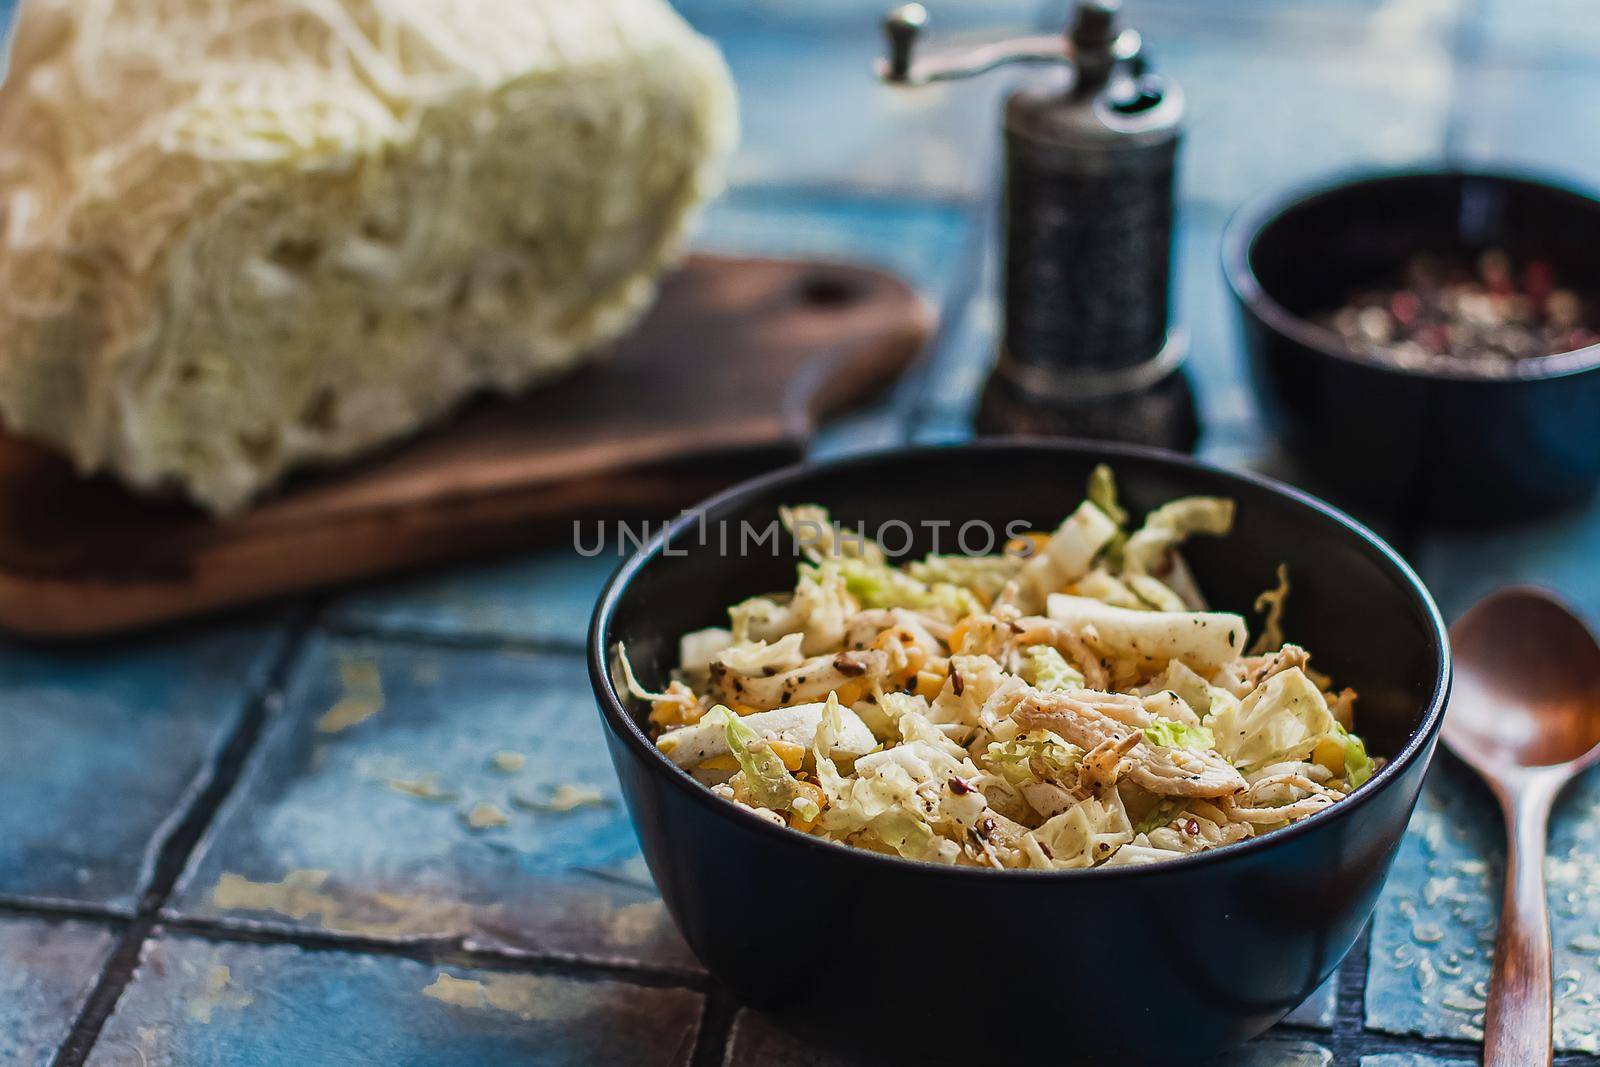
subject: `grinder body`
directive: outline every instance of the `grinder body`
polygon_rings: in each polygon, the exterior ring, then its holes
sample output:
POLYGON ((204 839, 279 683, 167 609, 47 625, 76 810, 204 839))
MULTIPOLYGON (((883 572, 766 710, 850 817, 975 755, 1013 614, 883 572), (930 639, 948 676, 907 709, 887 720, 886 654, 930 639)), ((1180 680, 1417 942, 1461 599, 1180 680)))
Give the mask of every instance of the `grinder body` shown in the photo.
POLYGON ((1005 330, 996 364, 979 407, 978 430, 984 434, 1060 434, 1137 442, 1188 450, 1199 436, 1191 389, 1180 367, 1186 354, 1184 333, 1171 327, 1171 284, 1176 166, 1182 136, 1183 98, 1177 87, 1151 74, 1112 71, 1105 82, 1085 84, 1082 74, 1071 88, 1032 86, 1015 91, 1006 102, 1004 120, 1006 180, 1002 222, 1005 253, 1005 330))
POLYGON ((917 3, 893 11, 885 24, 891 52, 878 71, 891 84, 916 85, 971 76, 1013 62, 1066 68, 1011 93, 1003 111, 1006 175, 1002 223, 1005 298, 1004 335, 977 413, 979 433, 1065 435, 1121 440, 1189 450, 1199 435, 1191 389, 1182 369, 1187 340, 1170 322, 1175 178, 1185 107, 1178 87, 1146 70, 1140 35, 1116 26, 1117 0, 1080 0, 1068 33, 975 47, 951 57, 913 61, 912 49, 928 15, 917 3))

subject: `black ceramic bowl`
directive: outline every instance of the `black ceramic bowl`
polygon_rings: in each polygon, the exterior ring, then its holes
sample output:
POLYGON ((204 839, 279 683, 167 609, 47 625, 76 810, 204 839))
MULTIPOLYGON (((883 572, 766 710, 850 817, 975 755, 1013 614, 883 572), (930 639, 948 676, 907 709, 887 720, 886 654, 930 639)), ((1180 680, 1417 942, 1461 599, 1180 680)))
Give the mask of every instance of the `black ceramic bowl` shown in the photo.
POLYGON ((1465 257, 1498 247, 1518 261, 1548 259, 1564 285, 1589 293, 1600 288, 1600 200, 1576 189, 1520 176, 1470 172, 1412 172, 1360 177, 1257 201, 1236 214, 1223 239, 1223 267, 1238 306, 1256 389, 1292 452, 1339 498, 1366 503, 1393 513, 1472 520, 1558 506, 1587 496, 1600 478, 1600 346, 1521 362, 1509 378, 1458 363, 1446 371, 1407 369, 1350 349, 1337 334, 1308 320, 1343 304, 1352 291, 1391 278, 1418 252, 1465 257))
POLYGON ((993 442, 949 448, 898 451, 770 474, 724 493, 673 525, 622 566, 603 593, 590 627, 590 669, 614 764, 654 879, 686 939, 709 970, 749 1004, 922 1055, 977 1039, 988 1056, 1014 1061, 1036 1050, 1068 1063, 1095 1054, 1134 1064, 1169 1056, 1189 1063, 1257 1035, 1317 988, 1344 956, 1367 921, 1402 837, 1433 751, 1450 677, 1445 632, 1432 598, 1402 560, 1371 533, 1334 510, 1290 488, 1151 450, 1072 442, 993 442), (1237 531, 1229 538, 1192 541, 1185 554, 1215 606, 1246 613, 1283 560, 1294 575, 1285 628, 1339 684, 1359 688, 1358 729, 1389 763, 1351 798, 1282 832, 1161 865, 1057 872, 999 871, 924 865, 828 843, 766 822, 716 797, 657 753, 642 726, 645 708, 621 695, 606 652, 622 641, 645 686, 663 685, 681 633, 726 622, 725 608, 737 599, 793 585, 794 548, 724 556, 717 546, 719 524, 766 526, 782 504, 815 502, 871 532, 892 521, 950 520, 945 537, 969 519, 1052 528, 1081 501, 1088 473, 1100 461, 1112 463, 1127 505, 1137 514, 1182 494, 1220 494, 1238 501, 1237 531))

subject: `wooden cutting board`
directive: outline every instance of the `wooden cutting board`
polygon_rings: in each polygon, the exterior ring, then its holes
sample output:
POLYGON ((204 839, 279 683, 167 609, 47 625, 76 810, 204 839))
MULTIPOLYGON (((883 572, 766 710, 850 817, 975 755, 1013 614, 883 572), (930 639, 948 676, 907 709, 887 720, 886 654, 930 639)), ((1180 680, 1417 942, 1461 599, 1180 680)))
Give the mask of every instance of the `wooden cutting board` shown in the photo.
POLYGON ((517 400, 485 401, 382 456, 296 480, 246 515, 218 522, 180 501, 140 499, 107 478, 78 479, 64 461, 45 449, 0 435, 0 627, 24 635, 62 639, 98 635, 487 551, 570 537, 573 519, 662 517, 742 477, 799 458, 818 421, 869 397, 897 378, 933 331, 933 312, 903 281, 871 269, 823 263, 696 256, 666 281, 653 313, 609 357, 517 400))

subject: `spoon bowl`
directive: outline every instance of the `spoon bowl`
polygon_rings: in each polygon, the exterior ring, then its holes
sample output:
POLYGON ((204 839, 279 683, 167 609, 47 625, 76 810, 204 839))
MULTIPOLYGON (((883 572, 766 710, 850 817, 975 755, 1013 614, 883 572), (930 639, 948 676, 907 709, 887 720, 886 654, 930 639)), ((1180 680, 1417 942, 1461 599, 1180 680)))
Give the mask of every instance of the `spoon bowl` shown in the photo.
POLYGON ((1451 629, 1452 647, 1457 658, 1455 684, 1442 734, 1448 747, 1485 777, 1527 768, 1572 764, 1574 772, 1600 756, 1600 645, 1585 624, 1553 596, 1537 588, 1513 587, 1491 594, 1462 616, 1451 629))
POLYGON ((1553 595, 1535 588, 1515 587, 1496 592, 1474 606, 1450 629, 1457 678, 1441 733, 1446 746, 1480 775, 1497 798, 1507 823, 1507 858, 1504 895, 1485 1020, 1484 1067, 1522 1067, 1553 1062, 1550 932, 1543 871, 1549 815, 1555 797, 1577 774, 1600 759, 1600 646, 1584 623, 1553 595))

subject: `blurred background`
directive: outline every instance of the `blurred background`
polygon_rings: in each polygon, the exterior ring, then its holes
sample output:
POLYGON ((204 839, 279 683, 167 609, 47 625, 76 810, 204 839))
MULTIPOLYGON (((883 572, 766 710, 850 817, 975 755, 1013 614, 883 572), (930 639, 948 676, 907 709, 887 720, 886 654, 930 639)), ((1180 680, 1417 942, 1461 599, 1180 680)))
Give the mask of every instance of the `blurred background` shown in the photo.
MULTIPOLYGON (((805 1046, 743 1011, 701 971, 664 914, 617 796, 582 659, 586 622, 615 555, 589 559, 560 546, 530 549, 73 648, 0 641, 0 1061, 11 1063, 538 1063, 845 1064, 850 1051, 805 1046)), ((1179 165, 1173 320, 1188 330, 1204 460, 1305 480, 1268 429, 1252 392, 1218 258, 1225 222, 1248 197, 1353 168, 1463 163, 1524 166, 1600 185, 1600 19, 1591 0, 1128 0, 1122 17, 1143 32, 1152 65, 1184 86, 1190 113, 1179 165)), ((710 206, 693 242, 699 252, 869 263, 910 281, 939 315, 920 361, 881 397, 819 429, 808 455, 965 439, 998 339, 999 107, 1017 72, 908 93, 883 88, 868 73, 882 49, 879 6, 857 0, 679 0, 685 18, 722 47, 740 92, 742 133, 726 193, 710 206)), ((1231 1063, 1435 1067, 1476 1058, 1501 847, 1491 808, 1459 779, 1435 774, 1371 931, 1325 989, 1231 1063)), ((1403 512, 1367 516, 1418 568, 1450 617, 1495 584, 1544 581, 1600 619, 1600 507, 1583 505, 1541 518, 1511 517, 1492 534, 1430 524, 1403 512)), ((1552 847, 1559 1062, 1590 1062, 1600 1043, 1600 793, 1590 784, 1561 806, 1552 847)), ((1060 2, 930 0, 935 32, 986 37, 1061 28, 1068 14, 1060 2)))

